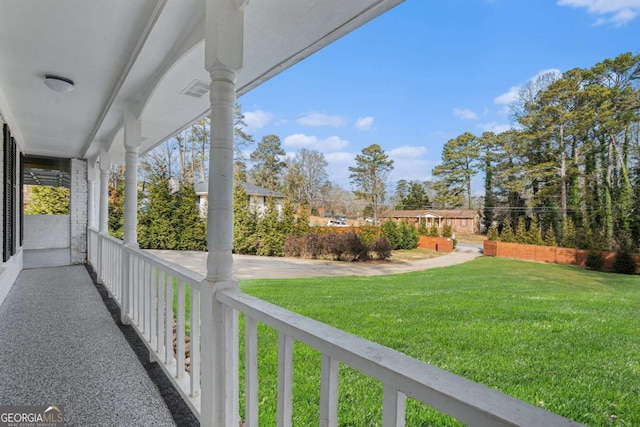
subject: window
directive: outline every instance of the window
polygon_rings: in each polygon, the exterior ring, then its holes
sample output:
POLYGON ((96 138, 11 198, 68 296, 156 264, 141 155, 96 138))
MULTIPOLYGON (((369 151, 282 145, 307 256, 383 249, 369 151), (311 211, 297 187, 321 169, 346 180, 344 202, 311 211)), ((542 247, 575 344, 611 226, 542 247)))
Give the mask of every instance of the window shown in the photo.
POLYGON ((461 219, 461 225, 464 227, 468 226, 467 225, 467 220, 468 219, 465 218, 461 219))

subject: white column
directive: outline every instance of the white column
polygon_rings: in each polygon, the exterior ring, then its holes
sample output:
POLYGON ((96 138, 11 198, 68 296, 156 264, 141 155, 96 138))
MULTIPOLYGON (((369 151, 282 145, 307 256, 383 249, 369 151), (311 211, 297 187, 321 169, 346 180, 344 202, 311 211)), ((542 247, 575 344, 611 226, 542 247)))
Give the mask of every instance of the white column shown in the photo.
POLYGON ((102 242, 103 236, 108 236, 108 187, 110 164, 110 159, 106 150, 101 149, 100 154, 100 163, 99 167, 100 171, 100 183, 99 206, 99 222, 98 229, 99 233, 98 246, 98 266, 97 277, 99 283, 103 283, 104 272, 103 271, 102 248, 102 242))
POLYGON ((128 106, 125 108, 124 127, 125 167, 124 209, 124 244, 137 245, 137 181, 138 159, 138 151, 141 141, 141 122, 128 106))
POLYGON ((92 238, 93 234, 91 230, 95 227, 95 184, 96 176, 95 165, 92 161, 88 161, 87 176, 87 182, 88 186, 87 191, 87 255, 88 261, 92 263, 93 268, 98 268, 93 263, 95 260, 93 251, 92 238))
POLYGON ((124 247, 122 253, 122 261, 121 282, 122 286, 121 299, 121 321, 124 325, 129 323, 129 294, 130 284, 129 253, 130 249, 136 249, 139 247, 137 241, 137 180, 138 158, 138 148, 141 142, 141 121, 133 112, 132 104, 128 103, 125 107, 124 120, 125 175, 124 202, 124 247))
POLYGON ((96 173, 95 166, 90 160, 88 164, 87 175, 88 185, 87 212, 87 216, 88 228, 95 228, 96 224, 95 217, 95 189, 96 173))
POLYGON ((237 73, 242 67, 245 0, 206 0, 205 66, 211 77, 210 95, 211 109, 211 140, 209 158, 208 204, 207 215, 208 226, 207 233, 208 256, 207 261, 207 275, 202 287, 202 330, 211 332, 202 334, 202 404, 201 425, 220 427, 235 426, 239 424, 238 394, 239 390, 238 361, 238 314, 216 301, 216 293, 223 290, 239 288, 238 283, 233 277, 233 145, 234 128, 233 124, 237 73))

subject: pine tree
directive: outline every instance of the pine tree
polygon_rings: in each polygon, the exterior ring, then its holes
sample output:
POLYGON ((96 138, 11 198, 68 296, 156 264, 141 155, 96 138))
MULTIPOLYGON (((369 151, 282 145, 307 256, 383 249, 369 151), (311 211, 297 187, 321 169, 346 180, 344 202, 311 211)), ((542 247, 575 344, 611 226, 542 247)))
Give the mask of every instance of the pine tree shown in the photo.
POLYGON ((432 222, 428 232, 428 236, 433 237, 440 237, 440 233, 439 229, 435 220, 432 222))
POLYGON ((356 167, 349 167, 351 183, 357 188, 353 193, 358 197, 369 202, 372 212, 374 223, 377 223, 379 215, 379 209, 384 202, 386 193, 385 184, 386 178, 388 174, 393 168, 393 162, 378 144, 373 144, 361 150, 363 151, 355 157, 356 167))
POLYGON ((147 197, 146 204, 143 208, 143 212, 140 216, 138 235, 140 247, 147 249, 176 249, 178 244, 178 237, 171 221, 174 205, 174 200, 170 191, 168 178, 160 176, 151 176, 151 181, 147 186, 147 197))
POLYGON ((110 183, 108 187, 108 192, 109 196, 108 203, 108 229, 110 235, 119 239, 123 239, 124 235, 124 181, 119 180, 115 183, 110 183))
POLYGON ((450 238, 453 236, 453 232, 451 224, 449 219, 447 218, 446 217, 445 222, 442 228, 442 237, 445 237, 450 238))
POLYGON ((308 206, 303 205, 300 209, 296 220, 294 229, 293 233, 299 236, 303 236, 309 232, 310 228, 309 224, 310 220, 309 210, 308 206))
POLYGON ((176 249, 181 250, 197 250, 202 251, 206 250, 206 236, 205 221, 200 215, 198 207, 196 203, 197 200, 194 185, 188 183, 181 186, 180 190, 174 195, 175 210, 172 215, 172 225, 176 233, 178 241, 176 249))
POLYGON ((381 231, 382 235, 388 239, 393 249, 399 249, 402 245, 402 236, 399 231, 397 223, 392 219, 387 219, 381 226, 381 231))
POLYGON ((528 230, 526 239, 528 244, 538 245, 542 245, 543 243, 541 234, 541 230, 536 216, 534 215, 529 226, 529 230, 528 230))
POLYGON ((553 226, 549 225, 546 229, 545 231, 544 240, 544 245, 553 247, 557 246, 557 243, 555 233, 553 226))
POLYGON ((511 224, 510 218, 507 214, 504 219, 502 225, 502 229, 500 235, 500 241, 503 242, 507 243, 511 243, 516 241, 515 238, 511 224))
POLYGON ((262 138, 255 151, 251 152, 250 159, 253 163, 253 167, 250 171, 250 177, 254 184, 272 191, 279 191, 282 185, 281 180, 283 171, 286 165, 282 159, 286 154, 281 145, 280 137, 274 135, 267 135, 262 138))
POLYGON ((522 215, 518 219, 515 232, 515 242, 518 243, 522 244, 526 244, 528 243, 528 239, 525 221, 525 219, 522 215))
POLYGON ((498 228, 495 224, 493 224, 488 228, 487 239, 490 241, 499 241, 500 239, 498 228))
POLYGON ((576 246, 576 232, 575 227, 573 222, 570 218, 565 222, 563 223, 562 236, 560 243, 560 247, 575 248, 576 246))
POLYGON ((267 205, 264 214, 259 218, 258 225, 258 231, 259 241, 257 250, 257 254, 263 256, 281 256, 284 243, 284 235, 281 230, 281 225, 280 214, 274 198, 270 197, 267 201, 267 205))
POLYGON ((418 244, 419 238, 416 227, 410 224, 406 220, 401 222, 399 230, 401 237, 401 249, 415 249, 418 244))
POLYGON ((236 253, 249 255, 256 254, 257 250, 257 239, 258 219, 257 215, 250 207, 248 195, 241 185, 235 184, 234 189, 234 250, 236 253))

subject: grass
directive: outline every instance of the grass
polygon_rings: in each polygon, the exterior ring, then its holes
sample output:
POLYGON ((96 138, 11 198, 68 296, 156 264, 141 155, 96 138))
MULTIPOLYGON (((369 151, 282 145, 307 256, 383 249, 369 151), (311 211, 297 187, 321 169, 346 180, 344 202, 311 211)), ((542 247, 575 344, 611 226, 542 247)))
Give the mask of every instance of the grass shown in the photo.
POLYGON ((447 253, 421 248, 417 248, 409 250, 396 250, 392 251, 391 260, 413 261, 418 260, 435 258, 446 254, 447 253))
MULTIPOLYGON (((397 350, 587 425, 594 426, 621 426, 640 425, 640 283, 639 277, 593 272, 576 268, 493 258, 482 258, 459 266, 391 276, 242 281, 241 287, 245 292, 397 350)), ((339 419, 342 426, 373 426, 381 424, 381 384, 341 365, 339 419)), ((318 425, 319 377, 320 354, 300 343, 296 343, 294 358, 294 426, 318 425)), ((277 378, 277 333, 261 324, 259 332, 260 425, 275 425, 277 378)), ((407 403, 407 426, 460 425, 455 421, 409 399, 407 403)))

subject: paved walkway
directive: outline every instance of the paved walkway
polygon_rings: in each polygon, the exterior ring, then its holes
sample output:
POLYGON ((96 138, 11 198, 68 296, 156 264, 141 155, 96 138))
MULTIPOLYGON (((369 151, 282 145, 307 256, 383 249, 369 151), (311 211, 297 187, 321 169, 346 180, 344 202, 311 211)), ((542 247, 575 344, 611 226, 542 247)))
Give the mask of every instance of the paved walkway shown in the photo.
MULTIPOLYGON (((455 252, 435 258, 412 261, 376 261, 364 263, 354 262, 342 262, 289 258, 267 257, 240 255, 234 255, 234 274, 237 279, 272 278, 292 278, 342 276, 365 276, 384 275, 415 271, 420 271, 432 268, 443 267, 467 262, 481 255, 478 251, 474 250, 455 252)), ((206 252, 188 251, 152 250, 148 251, 169 261, 183 266, 206 276, 206 252)))
POLYGON ((174 421, 158 391, 110 315, 84 266, 63 267, 23 270, 0 309, 0 405, 63 405, 66 424, 82 426, 174 426, 174 421))

